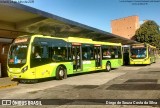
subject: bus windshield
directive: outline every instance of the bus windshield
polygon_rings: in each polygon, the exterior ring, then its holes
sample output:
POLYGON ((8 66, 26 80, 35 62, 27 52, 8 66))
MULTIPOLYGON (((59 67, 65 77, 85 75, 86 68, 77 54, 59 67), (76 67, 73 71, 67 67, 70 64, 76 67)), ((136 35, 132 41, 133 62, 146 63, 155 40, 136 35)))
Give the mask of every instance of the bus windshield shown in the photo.
POLYGON ((134 59, 138 58, 137 59, 145 58, 147 56, 146 53, 146 48, 132 48, 131 51, 131 58, 136 58, 134 59))
POLYGON ((13 44, 10 49, 10 51, 8 55, 8 62, 9 66, 18 67, 16 66, 20 67, 23 66, 26 62, 27 52, 28 48, 28 44, 13 44))

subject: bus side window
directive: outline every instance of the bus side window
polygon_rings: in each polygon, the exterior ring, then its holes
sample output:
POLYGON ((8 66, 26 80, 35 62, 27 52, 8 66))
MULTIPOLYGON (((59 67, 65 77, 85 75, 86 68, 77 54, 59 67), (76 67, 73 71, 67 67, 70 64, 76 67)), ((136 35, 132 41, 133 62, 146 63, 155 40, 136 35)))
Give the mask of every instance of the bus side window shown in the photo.
POLYGON ((52 50, 52 60, 55 61, 64 61, 68 59, 67 56, 67 48, 65 47, 53 47, 52 50))
POLYGON ((42 55, 41 53, 42 57, 43 58, 49 58, 48 47, 46 46, 42 46, 42 55))
POLYGON ((72 60, 72 52, 71 47, 68 47, 68 60, 72 60))
POLYGON ((41 47, 37 45, 33 45, 35 46, 32 46, 31 57, 32 59, 36 58, 36 54, 40 55, 39 56, 43 55, 41 53, 41 47))
POLYGON ((122 58, 122 53, 121 48, 122 47, 118 46, 118 58, 122 58))
POLYGON ((94 55, 93 48, 92 46, 83 46, 82 49, 82 59, 85 60, 93 60, 94 59, 94 55))
POLYGON ((33 45, 31 51, 31 67, 34 67, 43 65, 51 62, 50 58, 49 57, 49 49, 47 45, 33 45))
POLYGON ((112 46, 110 51, 111 53, 111 58, 115 58, 115 52, 113 47, 112 46))

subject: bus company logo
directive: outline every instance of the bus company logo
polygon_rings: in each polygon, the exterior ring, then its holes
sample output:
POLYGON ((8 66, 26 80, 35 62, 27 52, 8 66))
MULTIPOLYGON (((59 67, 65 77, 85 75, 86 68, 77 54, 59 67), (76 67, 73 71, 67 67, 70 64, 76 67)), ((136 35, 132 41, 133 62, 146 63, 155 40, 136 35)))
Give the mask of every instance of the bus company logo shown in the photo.
POLYGON ((14 106, 18 106, 31 105, 42 105, 42 102, 37 100, 2 100, 2 103, 0 105, 9 106, 13 105, 14 106))
POLYGON ((2 100, 2 105, 12 105, 11 100, 2 100))

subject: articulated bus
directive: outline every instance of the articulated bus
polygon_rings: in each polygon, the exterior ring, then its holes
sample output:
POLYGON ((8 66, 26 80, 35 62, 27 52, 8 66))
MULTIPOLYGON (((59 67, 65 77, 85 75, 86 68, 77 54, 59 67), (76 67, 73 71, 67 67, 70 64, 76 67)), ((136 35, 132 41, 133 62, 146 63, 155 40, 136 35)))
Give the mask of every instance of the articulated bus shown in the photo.
POLYGON ((138 44, 132 44, 130 48, 130 62, 131 66, 133 64, 147 64, 145 65, 149 64, 157 62, 156 61, 156 47, 150 45, 146 43, 142 43, 138 44))
POLYGON ((92 39, 78 38, 73 37, 63 38, 59 38, 48 36, 38 35, 34 35, 32 36, 21 36, 15 39, 10 48, 8 55, 8 65, 7 63, 8 76, 12 79, 38 79, 50 77, 56 77, 56 79, 61 80, 67 78, 67 75, 72 74, 89 72, 90 71, 101 70, 106 69, 106 71, 110 71, 112 67, 113 68, 117 68, 123 64, 122 47, 121 43, 114 43, 104 42, 92 41, 92 39))

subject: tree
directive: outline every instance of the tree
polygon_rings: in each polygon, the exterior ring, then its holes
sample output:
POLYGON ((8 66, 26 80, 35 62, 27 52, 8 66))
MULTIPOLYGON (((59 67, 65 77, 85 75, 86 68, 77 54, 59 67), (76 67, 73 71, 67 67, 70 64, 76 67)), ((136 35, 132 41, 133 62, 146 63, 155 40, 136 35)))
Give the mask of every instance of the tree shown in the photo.
POLYGON ((160 48, 160 31, 159 26, 160 25, 156 24, 157 23, 151 20, 149 20, 147 21, 141 25, 139 29, 138 28, 135 34, 136 41, 144 43, 145 42, 157 47, 158 48, 160 48))

